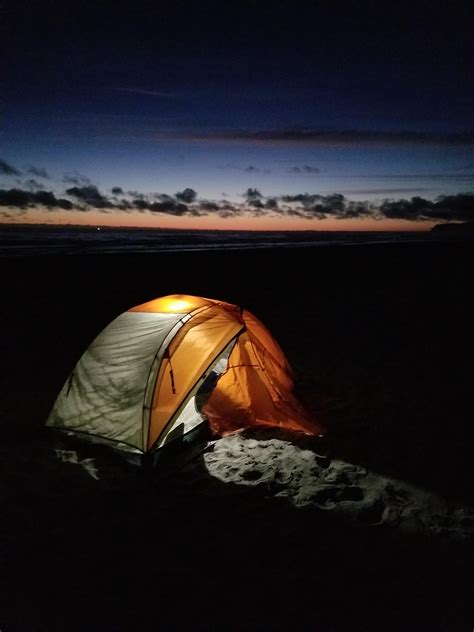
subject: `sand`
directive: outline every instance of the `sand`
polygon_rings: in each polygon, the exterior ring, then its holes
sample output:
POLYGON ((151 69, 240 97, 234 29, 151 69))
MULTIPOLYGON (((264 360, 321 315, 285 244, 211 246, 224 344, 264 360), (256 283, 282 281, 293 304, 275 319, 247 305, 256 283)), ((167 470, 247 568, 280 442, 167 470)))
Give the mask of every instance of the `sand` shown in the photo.
POLYGON ((397 245, 235 253, 30 258, 1 261, 5 309, 1 315, 3 374, 1 419, 4 436, 1 448, 3 518, 1 524, 3 584, 0 627, 5 630, 286 630, 296 627, 303 630, 460 630, 472 628, 473 499, 472 494, 472 251, 466 243, 397 245), (325 441, 271 430, 250 431, 223 438, 204 436, 164 457, 152 479, 111 450, 45 431, 43 425, 57 392, 88 342, 122 310, 160 295, 182 292, 214 297, 243 305, 259 316, 280 342, 295 369, 300 396, 330 431, 325 441))

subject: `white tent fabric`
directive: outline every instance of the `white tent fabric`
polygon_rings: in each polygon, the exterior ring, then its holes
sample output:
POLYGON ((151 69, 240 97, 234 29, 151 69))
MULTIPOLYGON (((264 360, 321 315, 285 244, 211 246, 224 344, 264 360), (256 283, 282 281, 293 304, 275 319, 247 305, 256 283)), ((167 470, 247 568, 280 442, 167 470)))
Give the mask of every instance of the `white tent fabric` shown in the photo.
POLYGON ((132 446, 140 450, 146 449, 143 437, 143 408, 145 391, 153 361, 169 332, 183 318, 184 314, 173 314, 134 312, 125 312, 118 317, 101 332, 82 356, 58 397, 48 420, 48 425, 97 436, 132 446))

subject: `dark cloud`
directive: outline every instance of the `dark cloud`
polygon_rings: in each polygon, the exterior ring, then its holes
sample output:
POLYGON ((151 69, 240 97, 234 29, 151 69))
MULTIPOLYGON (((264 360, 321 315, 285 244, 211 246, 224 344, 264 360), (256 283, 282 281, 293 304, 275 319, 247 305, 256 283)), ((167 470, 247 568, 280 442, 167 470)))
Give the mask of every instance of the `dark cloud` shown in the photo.
POLYGON ((9 175, 20 176, 21 172, 13 166, 5 161, 1 159, 0 160, 0 174, 3 175, 9 175))
POLYGON ((355 202, 351 201, 346 203, 342 211, 338 213, 337 218, 340 219, 355 219, 360 218, 369 217, 373 216, 373 210, 368 202, 355 202))
POLYGON ((144 200, 146 198, 145 194, 141 193, 142 192, 135 191, 131 190, 133 191, 127 191, 126 194, 131 197, 138 199, 144 200))
POLYGON ((302 166, 295 166, 289 169, 289 172, 295 174, 302 174, 306 175, 317 174, 321 173, 319 168, 308 165, 304 165, 302 166))
POLYGON ((364 144, 410 144, 433 145, 462 146, 474 146, 474 130, 454 133, 441 133, 418 131, 390 131, 380 130, 374 131, 349 129, 345 130, 305 129, 281 129, 279 130, 256 130, 247 132, 237 131, 218 131, 202 134, 198 133, 182 136, 183 139, 199 140, 212 142, 265 143, 310 144, 314 145, 325 144, 341 144, 345 145, 364 144))
POLYGON ((263 197, 263 196, 259 190, 260 189, 254 188, 248 188, 244 194, 244 197, 248 198, 247 199, 247 201, 251 200, 255 200, 263 197))
POLYGON ((433 203, 420 197, 414 197, 409 200, 404 199, 396 200, 388 200, 383 202, 379 207, 379 213, 384 217, 390 219, 403 219, 417 221, 427 217, 433 206, 433 203))
POLYGON ((176 216, 190 215, 197 216, 203 214, 199 208, 190 207, 186 204, 177 201, 173 198, 165 194, 156 194, 155 197, 163 198, 158 202, 152 202, 144 196, 133 199, 131 204, 134 210, 141 212, 148 211, 154 213, 158 212, 176 216))
POLYGON ((19 209, 17 208, 12 211, 2 210, 0 210, 0 217, 6 220, 18 220, 19 217, 23 217, 26 215, 27 211, 23 209, 19 209))
POLYGON ((147 89, 137 88, 118 87, 113 89, 115 91, 146 96, 159 98, 172 99, 176 98, 180 96, 178 93, 166 91, 158 90, 147 89))
POLYGON ((469 221, 474 219, 474 193, 462 193, 457 195, 441 196, 434 202, 418 197, 413 197, 409 200, 402 199, 393 201, 391 200, 386 200, 379 206, 378 211, 383 217, 394 219, 405 219, 414 221, 429 220, 469 221))
POLYGON ((227 200, 199 200, 194 189, 186 188, 173 196, 162 193, 144 194, 130 190, 121 200, 117 196, 123 194, 123 188, 116 186, 111 190, 114 195, 110 197, 101 193, 95 185, 75 186, 66 189, 66 193, 73 201, 59 197, 51 191, 45 191, 35 179, 25 180, 22 188, 0 189, 0 206, 24 211, 37 207, 57 209, 85 211, 97 209, 105 213, 112 211, 162 213, 178 217, 183 216, 199 217, 205 215, 212 215, 224 218, 240 216, 260 217, 266 215, 275 215, 312 220, 332 219, 355 219, 364 218, 418 221, 474 221, 474 192, 440 196, 434 201, 417 196, 406 199, 385 199, 380 203, 365 201, 350 201, 341 193, 326 195, 311 193, 303 193, 270 197, 265 196, 258 188, 248 188, 243 195, 245 201, 235 204, 227 200))
POLYGON ((281 196, 280 200, 284 204, 283 211, 287 214, 291 216, 303 217, 309 219, 324 219, 330 217, 337 219, 350 219, 371 216, 373 215, 373 210, 368 202, 356 202, 348 201, 342 194, 338 193, 324 196, 317 194, 311 194, 306 193, 302 194, 281 196))
POLYGON ((29 179, 24 182, 24 186, 30 189, 31 190, 36 190, 40 189, 44 186, 43 185, 34 179, 29 179))
POLYGON ((431 217, 449 220, 464 221, 470 221, 474 220, 474 193, 461 193, 461 194, 446 196, 442 196, 438 197, 434 206, 431 217))
POLYGON ((73 205, 69 200, 61 199, 56 198, 54 194, 50 191, 37 191, 34 195, 36 204, 48 207, 49 208, 60 208, 68 210, 72 209, 73 205))
POLYGON ((262 169, 253 165, 249 165, 245 167, 243 167, 230 163, 228 163, 218 168, 225 170, 234 170, 239 171, 250 174, 263 174, 267 175, 271 173, 271 171, 267 169, 262 170, 262 169))
POLYGON ((31 174, 45 179, 50 179, 50 177, 47 171, 43 168, 39 168, 34 166, 30 166, 27 171, 31 174))
POLYGON ((474 181, 474 174, 463 174, 441 173, 392 173, 374 174, 360 173, 349 176, 345 175, 332 174, 331 177, 344 179, 351 178, 377 180, 399 180, 416 181, 420 180, 433 181, 439 181, 443 180, 454 181, 474 181))
POLYGON ((306 207, 309 207, 320 201, 324 200, 324 196, 316 194, 311 194, 305 193, 303 194, 289 195, 285 195, 281 197, 283 202, 292 203, 294 202, 299 203, 306 207))
POLYGON ((194 190, 190 188, 186 188, 182 191, 176 193, 175 197, 182 202, 189 204, 193 203, 196 200, 197 196, 197 192, 194 190))
POLYGON ((7 190, 0 189, 0 206, 9 206, 19 208, 26 208, 32 204, 34 193, 17 189, 13 189, 7 190))
POLYGON ((399 187, 397 188, 374 188, 362 189, 344 190, 344 194, 363 195, 384 195, 406 193, 413 193, 421 191, 431 191, 434 189, 430 187, 399 187))
POLYGON ((146 200, 143 198, 135 198, 137 199, 133 199, 132 204, 134 208, 142 212, 146 210, 148 210, 150 203, 146 200))
POLYGON ((276 199, 272 198, 268 198, 265 203, 265 208, 270 209, 277 209, 278 207, 278 203, 276 199))
POLYGON ((217 203, 205 200, 201 200, 199 203, 199 208, 203 211, 211 212, 215 212, 219 211, 219 206, 217 203))
POLYGON ((153 203, 148 206, 148 210, 154 212, 158 212, 165 213, 171 215, 178 216, 182 216, 189 213, 193 215, 199 214, 194 209, 190 210, 188 206, 185 204, 172 200, 172 201, 161 202, 157 202, 153 203))
POLYGON ((63 178, 62 181, 67 184, 72 184, 78 186, 87 186, 91 184, 91 180, 86 176, 83 175, 76 171, 68 173, 66 173, 63 178))
POLYGON ((66 189, 66 194, 74 197, 92 207, 101 209, 112 208, 115 206, 113 203, 100 193, 97 187, 93 185, 78 187, 77 186, 66 189))
POLYGON ((53 209, 60 209, 69 210, 73 208, 73 204, 69 200, 58 198, 50 191, 41 190, 35 192, 16 189, 0 190, 0 206, 6 206, 16 208, 25 209, 37 206, 41 206, 53 209))
POLYGON ((167 194, 161 193, 155 193, 153 197, 163 202, 173 202, 174 200, 175 199, 171 196, 167 194))
POLYGON ((132 203, 124 198, 123 198, 116 204, 115 208, 116 208, 122 211, 128 212, 134 209, 132 203))
POLYGON ((235 209, 231 208, 232 209, 221 209, 218 214, 220 218, 225 219, 233 217, 237 214, 238 214, 235 209))
POLYGON ((247 205, 253 208, 262 209, 265 207, 264 203, 258 198, 248 198, 247 201, 247 205))
MULTIPOLYGON (((289 216, 290 217, 294 217, 306 219, 312 219, 316 217, 315 215, 312 216, 296 208, 290 208, 285 210, 285 214, 289 216)), ((323 220, 324 216, 320 218, 323 220)))

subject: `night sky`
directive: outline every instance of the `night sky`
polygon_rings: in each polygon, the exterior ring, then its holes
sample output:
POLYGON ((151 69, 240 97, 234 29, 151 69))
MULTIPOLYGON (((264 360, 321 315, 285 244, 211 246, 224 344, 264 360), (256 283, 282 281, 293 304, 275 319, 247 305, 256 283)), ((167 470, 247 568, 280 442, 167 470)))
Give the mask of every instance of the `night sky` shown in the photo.
POLYGON ((1 8, 4 55, 0 149, 0 221, 165 226, 189 228, 425 229, 440 221, 472 219, 474 193, 473 57, 473 12, 466 3, 298 2, 74 2, 19 2, 1 8))

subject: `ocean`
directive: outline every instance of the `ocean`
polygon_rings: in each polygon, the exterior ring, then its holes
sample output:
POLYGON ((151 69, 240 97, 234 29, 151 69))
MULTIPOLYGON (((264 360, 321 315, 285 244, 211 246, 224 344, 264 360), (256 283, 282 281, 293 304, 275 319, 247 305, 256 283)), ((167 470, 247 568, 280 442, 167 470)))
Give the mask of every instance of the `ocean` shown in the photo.
POLYGON ((446 235, 426 232, 362 232, 280 231, 276 232, 264 231, 173 230, 157 229, 33 225, 0 225, 0 256, 7 257, 133 253, 152 253, 182 251, 202 251, 262 249, 267 248, 322 247, 331 245, 354 246, 375 243, 392 243, 446 241, 446 235))

